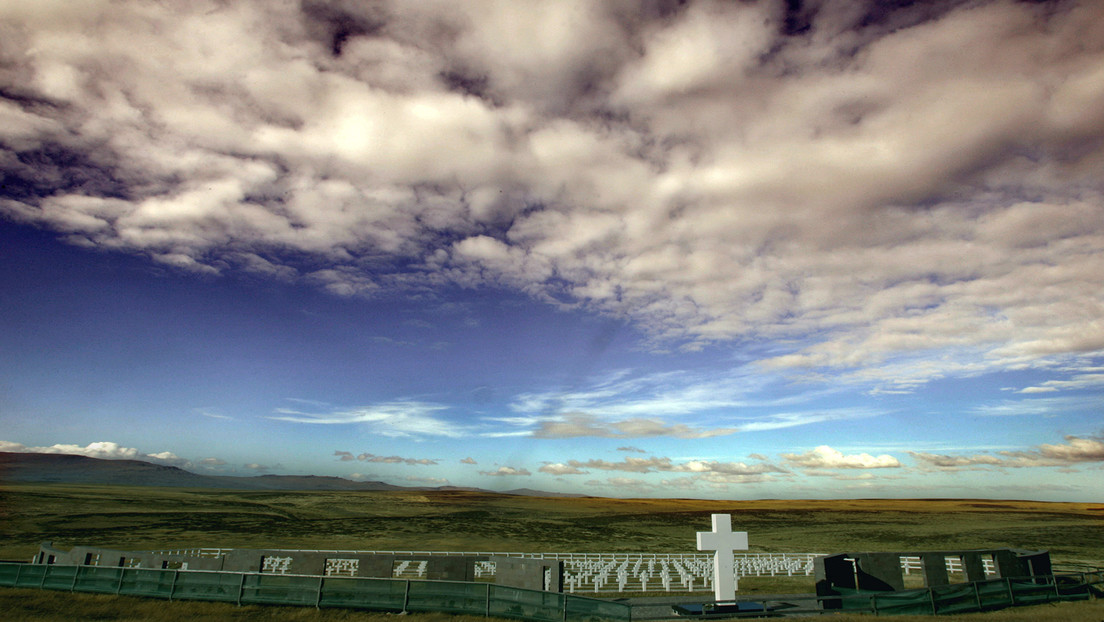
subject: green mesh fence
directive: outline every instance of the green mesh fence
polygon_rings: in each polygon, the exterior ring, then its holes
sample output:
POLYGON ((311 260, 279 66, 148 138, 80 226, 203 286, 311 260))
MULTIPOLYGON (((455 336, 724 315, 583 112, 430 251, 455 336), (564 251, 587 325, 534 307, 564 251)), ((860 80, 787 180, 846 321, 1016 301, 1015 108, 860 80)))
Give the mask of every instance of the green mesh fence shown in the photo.
POLYGON ((964 613, 999 609, 1014 606, 1041 604, 1063 600, 1088 599, 1094 587, 1103 583, 1104 576, 1098 576, 1098 571, 1087 573, 1039 577, 1032 579, 995 579, 989 581, 946 585, 905 591, 885 592, 837 588, 839 596, 823 599, 827 606, 852 611, 865 611, 883 615, 920 615, 964 613))
POLYGON ((251 604, 289 605, 308 605, 313 606, 317 604, 320 586, 320 577, 253 574, 244 576, 244 581, 242 585, 240 602, 251 604))
POLYGON ((406 582, 400 581, 335 577, 327 577, 324 582, 319 606, 336 607, 361 608, 386 611, 403 611, 406 592, 406 582))
POLYGON ((469 614, 484 615, 487 607, 487 584, 480 584, 457 582, 418 581, 409 583, 409 588, 406 607, 408 611, 439 611, 460 614, 469 614))
MULTIPOLYGON (((573 600, 577 598, 558 593, 523 590, 502 586, 492 585, 489 615, 500 617, 533 620, 562 620, 564 616, 564 604, 567 599, 573 600)), ((609 618, 612 619, 628 619, 627 611, 624 618, 609 618)), ((578 599, 582 601, 591 599, 578 599)))
POLYGON ((420 611, 493 616, 543 622, 595 622, 605 620, 612 622, 631 622, 631 609, 628 605, 557 593, 527 590, 485 583, 333 577, 87 566, 46 565, 0 562, 0 586, 27 587, 176 599, 184 599, 255 604, 354 608, 385 611, 420 611))
POLYGON ((171 598, 178 599, 198 600, 228 602, 240 602, 241 588, 245 575, 229 573, 195 571, 197 572, 175 571, 162 571, 175 573, 175 583, 171 593, 171 598))
POLYGON ((142 569, 131 569, 124 572, 119 588, 119 593, 124 595, 170 598, 174 587, 175 573, 158 570, 142 569))

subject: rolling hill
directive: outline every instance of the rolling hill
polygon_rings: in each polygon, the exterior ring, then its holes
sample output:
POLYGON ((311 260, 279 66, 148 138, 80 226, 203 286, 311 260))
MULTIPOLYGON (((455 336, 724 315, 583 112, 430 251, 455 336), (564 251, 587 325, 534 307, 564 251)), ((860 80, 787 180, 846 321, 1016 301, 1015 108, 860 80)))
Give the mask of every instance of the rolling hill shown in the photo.
MULTIPOLYGON (((149 486, 158 487, 242 490, 351 491, 429 490, 459 490, 487 492, 479 489, 450 486, 438 487, 403 487, 379 481, 356 481, 334 476, 291 475, 226 476, 197 474, 177 467, 137 460, 101 459, 69 454, 53 454, 0 452, 0 483, 46 483, 149 486)), ((519 489, 498 493, 508 495, 549 497, 584 496, 525 489, 519 489)))

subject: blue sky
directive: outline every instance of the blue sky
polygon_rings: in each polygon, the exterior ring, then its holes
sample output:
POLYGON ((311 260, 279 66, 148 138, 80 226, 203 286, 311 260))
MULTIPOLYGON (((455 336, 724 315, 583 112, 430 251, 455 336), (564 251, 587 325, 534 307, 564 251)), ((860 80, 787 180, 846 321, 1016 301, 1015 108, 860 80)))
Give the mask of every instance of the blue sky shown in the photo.
POLYGON ((0 8, 0 151, 0 450, 146 459, 211 474, 318 474, 401 484, 525 488, 599 495, 721 498, 980 497, 1099 501, 1104 452, 1104 77, 1104 16, 1097 5, 939 2, 893 10, 880 3, 608 3, 235 3, 229 7, 45 3, 0 8))

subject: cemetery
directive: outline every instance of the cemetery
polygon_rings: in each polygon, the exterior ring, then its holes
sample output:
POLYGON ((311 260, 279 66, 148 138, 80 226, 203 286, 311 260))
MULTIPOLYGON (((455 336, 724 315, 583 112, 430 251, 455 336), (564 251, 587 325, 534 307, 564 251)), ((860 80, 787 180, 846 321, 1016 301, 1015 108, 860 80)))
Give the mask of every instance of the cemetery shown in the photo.
POLYGON ((989 610, 1021 605, 1093 598, 1102 595, 1104 571, 1098 568, 1054 569, 1049 552, 1012 549, 818 553, 750 553, 747 532, 733 531, 730 514, 712 514, 712 530, 697 532, 697 553, 436 552, 432 551, 240 549, 211 548, 135 551, 79 546, 64 551, 44 542, 30 564, 0 563, 0 585, 252 604, 356 608, 391 612, 440 611, 531 620, 639 620, 684 617, 751 617, 812 614, 844 610, 878 614, 933 614, 989 610), (810 593, 739 597, 739 579, 766 576, 805 577, 810 593))

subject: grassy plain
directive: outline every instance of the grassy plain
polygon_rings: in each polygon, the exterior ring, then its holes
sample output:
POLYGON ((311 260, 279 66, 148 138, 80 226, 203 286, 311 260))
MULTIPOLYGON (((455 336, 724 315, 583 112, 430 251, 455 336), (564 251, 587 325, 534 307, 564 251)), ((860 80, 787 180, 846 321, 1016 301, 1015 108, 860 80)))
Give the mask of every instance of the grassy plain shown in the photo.
POLYGON ((963 500, 722 501, 663 499, 539 498, 466 492, 346 492, 228 491, 139 487, 23 484, 0 486, 0 559, 29 560, 44 539, 63 547, 80 544, 134 550, 199 547, 494 551, 603 552, 694 552, 694 532, 710 529, 710 513, 732 513, 734 528, 748 531, 752 552, 831 552, 1010 547, 1050 550, 1057 560, 1104 563, 1104 504, 963 500))
MULTIPOLYGON (((1056 561, 1104 565, 1104 504, 966 500, 725 501, 653 499, 542 498, 463 492, 343 492, 231 491, 113 486, 20 484, 0 486, 0 559, 29 560, 42 541, 51 540, 59 547, 86 545, 132 550, 204 547, 393 550, 594 552, 693 552, 695 532, 709 529, 711 513, 732 513, 734 528, 748 531, 752 552, 831 552, 1013 547, 1050 550, 1056 561)), ((235 607, 212 603, 166 603, 105 596, 1 589, 0 608, 10 620, 72 620, 75 609, 86 613, 85 620, 294 620, 306 622, 356 621, 382 622, 386 614, 273 607, 235 607)), ((1104 620, 1104 602, 1093 601, 938 619, 986 622, 1104 620)), ((812 592, 811 577, 746 578, 740 580, 741 594, 812 592)), ((457 622, 453 617, 434 614, 407 617, 412 622, 457 622)), ((866 619, 854 616, 830 617, 841 622, 866 619)), ((931 618, 899 617, 901 622, 931 618)))

